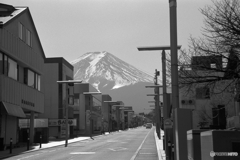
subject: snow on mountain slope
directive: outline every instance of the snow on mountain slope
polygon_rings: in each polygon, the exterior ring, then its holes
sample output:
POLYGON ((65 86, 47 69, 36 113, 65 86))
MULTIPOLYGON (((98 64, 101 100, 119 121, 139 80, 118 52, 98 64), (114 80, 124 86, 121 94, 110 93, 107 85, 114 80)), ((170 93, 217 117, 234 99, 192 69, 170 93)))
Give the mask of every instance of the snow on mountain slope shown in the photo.
POLYGON ((101 90, 102 88, 106 89, 107 88, 111 90, 111 89, 115 89, 134 84, 140 82, 153 82, 153 76, 150 75, 144 72, 125 62, 120 59, 109 53, 104 51, 105 52, 89 52, 81 56, 75 60, 70 63, 74 66, 74 79, 77 80, 82 80, 89 83, 93 85, 96 89, 101 90))

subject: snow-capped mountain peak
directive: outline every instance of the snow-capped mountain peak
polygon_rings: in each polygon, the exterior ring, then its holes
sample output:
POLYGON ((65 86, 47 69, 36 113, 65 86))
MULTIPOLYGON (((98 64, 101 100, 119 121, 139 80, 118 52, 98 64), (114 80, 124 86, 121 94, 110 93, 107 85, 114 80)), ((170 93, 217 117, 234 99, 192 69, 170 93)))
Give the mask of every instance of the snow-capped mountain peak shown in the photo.
POLYGON ((77 80, 82 80, 91 84, 97 89, 100 90, 104 88, 112 89, 116 89, 121 87, 126 86, 140 82, 153 82, 153 76, 150 75, 121 60, 113 55, 105 51, 101 52, 90 52, 86 53, 70 63, 74 66, 74 79, 77 80))

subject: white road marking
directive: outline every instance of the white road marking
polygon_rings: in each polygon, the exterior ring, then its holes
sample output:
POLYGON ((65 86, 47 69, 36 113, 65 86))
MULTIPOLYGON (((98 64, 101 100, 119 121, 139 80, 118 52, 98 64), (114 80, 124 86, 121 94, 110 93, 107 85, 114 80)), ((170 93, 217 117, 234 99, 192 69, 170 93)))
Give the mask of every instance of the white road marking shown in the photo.
POLYGON ((127 148, 120 147, 118 148, 108 148, 109 150, 116 151, 126 150, 127 148))
POLYGON ((55 150, 50 150, 47 152, 53 152, 57 150, 55 150))
POLYGON ((127 142, 122 141, 122 142, 118 140, 107 140, 108 143, 116 143, 114 142, 123 143, 129 143, 127 142))
POLYGON ((117 140, 109 140, 106 142, 120 142, 117 140))
POLYGON ((72 152, 69 154, 95 154, 95 152, 72 152))
POLYGON ((153 129, 150 129, 150 130, 147 135, 146 135, 144 139, 137 150, 134 154, 130 160, 134 160, 136 157, 138 153, 141 148, 147 137, 151 131, 153 129))
POLYGON ((34 154, 36 155, 32 155, 24 157, 18 159, 16 160, 20 160, 30 158, 34 156, 40 155, 38 154, 34 154))
POLYGON ((155 154, 156 156, 156 153, 138 153, 141 154, 155 154))

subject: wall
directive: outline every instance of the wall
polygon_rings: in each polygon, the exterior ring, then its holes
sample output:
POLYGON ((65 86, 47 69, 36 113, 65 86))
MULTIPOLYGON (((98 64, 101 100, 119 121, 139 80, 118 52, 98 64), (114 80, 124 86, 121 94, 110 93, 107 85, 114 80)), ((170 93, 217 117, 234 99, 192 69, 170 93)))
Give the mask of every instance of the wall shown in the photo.
POLYGON ((45 63, 44 68, 44 72, 46 79, 44 79, 45 89, 45 95, 44 93, 45 101, 44 106, 45 110, 44 113, 39 116, 39 117, 52 118, 58 118, 58 105, 59 107, 58 96, 59 91, 58 88, 58 82, 57 84, 58 78, 58 72, 59 68, 58 67, 58 63, 45 63))
POLYGON ((225 105, 227 118, 232 116, 235 115, 234 94, 228 90, 223 90, 225 91, 221 92, 223 88, 227 86, 229 82, 227 81, 221 81, 217 83, 216 84, 214 89, 215 90, 210 92, 210 98, 208 99, 200 99, 196 98, 196 88, 204 86, 204 84, 199 85, 201 84, 195 86, 190 89, 186 87, 182 87, 179 91, 179 104, 180 108, 184 108, 191 109, 193 114, 193 127, 194 129, 199 128, 199 122, 203 121, 206 118, 209 123, 209 125, 211 125, 212 119, 212 108, 214 107, 218 107, 218 105, 225 105), (185 99, 190 99, 194 101, 193 105, 183 105, 180 100, 187 100, 185 99))
POLYGON ((112 104, 108 103, 104 103, 104 101, 110 101, 113 99, 108 95, 102 95, 102 111, 104 119, 104 121, 107 121, 109 123, 110 114, 109 116, 110 112, 110 105, 112 104))
POLYGON ((26 11, 17 18, 12 19, 11 22, 6 25, 1 29, 0 30, 0 36, 2 39, 0 42, 0 48, 6 53, 19 62, 20 62, 31 68, 35 71, 41 75, 43 72, 44 55, 40 41, 39 41, 37 33, 34 25, 30 15, 26 13, 28 13, 28 11, 26 11), (21 22, 25 27, 26 28, 31 31, 32 37, 32 47, 28 46, 25 42, 18 38, 18 23, 21 22))
POLYGON ((43 113, 44 109, 44 94, 41 92, 17 81, 5 76, 6 75, 0 75, 0 89, 1 87, 0 94, 0 101, 4 101, 10 103, 20 106, 25 109, 35 111, 41 113, 43 113), (22 99, 23 100, 33 103, 34 103, 34 106, 32 106, 28 104, 23 103, 22 99))
POLYGON ((18 121, 17 117, 10 116, 8 115, 2 115, 2 127, 3 131, 1 137, 4 137, 4 144, 9 145, 10 143, 10 138, 12 138, 13 142, 13 144, 17 144, 15 143, 18 142, 17 128, 18 124, 17 121, 18 123, 17 119, 18 121))

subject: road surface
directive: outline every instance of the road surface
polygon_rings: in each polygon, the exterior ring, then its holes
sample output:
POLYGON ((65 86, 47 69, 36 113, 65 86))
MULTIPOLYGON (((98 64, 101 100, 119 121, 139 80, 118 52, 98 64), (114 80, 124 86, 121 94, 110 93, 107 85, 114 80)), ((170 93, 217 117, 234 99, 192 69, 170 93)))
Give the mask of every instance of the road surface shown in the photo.
POLYGON ((158 156, 156 147, 156 143, 154 137, 155 128, 149 129, 144 128, 146 127, 140 127, 138 128, 132 129, 125 131, 117 132, 106 135, 96 137, 93 141, 90 139, 69 144, 68 147, 60 146, 36 151, 18 155, 11 157, 5 159, 8 160, 158 160, 158 156))

